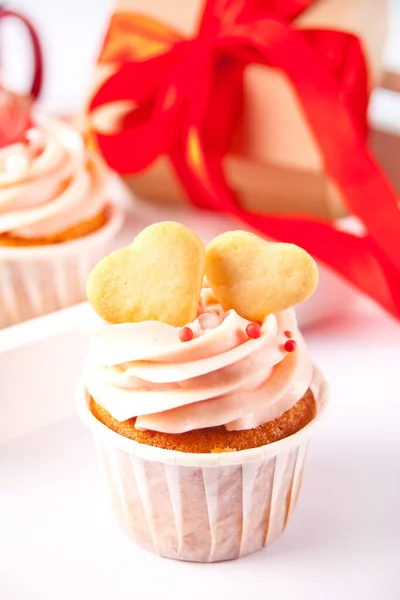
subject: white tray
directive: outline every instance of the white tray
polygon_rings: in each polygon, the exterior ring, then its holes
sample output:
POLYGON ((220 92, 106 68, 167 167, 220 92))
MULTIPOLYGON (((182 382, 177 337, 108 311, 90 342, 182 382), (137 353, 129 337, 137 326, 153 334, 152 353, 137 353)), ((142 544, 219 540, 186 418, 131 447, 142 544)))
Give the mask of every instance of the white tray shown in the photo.
MULTIPOLYGON (((347 315, 308 331, 306 338, 312 353, 331 385, 331 408, 326 421, 311 444, 308 465, 300 502, 284 536, 267 550, 236 562, 207 565, 185 564, 158 558, 138 548, 117 529, 109 513, 101 473, 89 433, 74 417, 3 446, 0 450, 0 600, 129 600, 133 598, 190 600, 241 600, 245 598, 284 600, 398 600, 400 551, 399 486, 400 465, 398 372, 400 353, 400 326, 368 304, 356 315, 347 315)), ((31 415, 43 401, 42 394, 48 393, 47 404, 52 406, 62 398, 65 413, 72 404, 71 393, 84 351, 82 335, 74 338, 66 332, 55 337, 53 347, 49 338, 36 343, 39 348, 36 365, 42 364, 46 383, 32 385, 28 398, 23 398, 24 410, 31 406, 31 415), (57 361, 63 363, 69 374, 63 376, 57 361)), ((24 363, 27 350, 15 350, 19 362, 24 363)), ((85 307, 76 310, 83 318, 85 307)), ((63 326, 67 329, 67 318, 63 315, 63 326)), ((21 370, 13 376, 24 378, 21 370)))

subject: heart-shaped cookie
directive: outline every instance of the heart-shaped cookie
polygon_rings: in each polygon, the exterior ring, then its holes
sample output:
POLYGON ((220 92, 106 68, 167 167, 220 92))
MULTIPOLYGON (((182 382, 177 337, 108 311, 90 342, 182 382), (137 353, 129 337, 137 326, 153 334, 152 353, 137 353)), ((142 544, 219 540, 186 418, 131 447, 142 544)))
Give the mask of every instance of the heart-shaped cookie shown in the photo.
POLYGON ((182 326, 194 320, 197 314, 204 272, 205 258, 205 248, 199 237, 192 231, 180 223, 172 222, 161 222, 148 227, 139 234, 130 246, 115 251, 100 261, 91 272, 87 281, 87 296, 94 310, 108 323, 123 323, 156 320, 175 326, 182 326))
POLYGON ((242 231, 230 231, 217 237, 207 246, 205 274, 215 295, 225 310, 233 308, 241 316, 252 321, 260 321, 267 315, 285 310, 307 299, 315 290, 318 280, 318 270, 315 262, 305 250, 293 244, 267 242, 254 234, 242 231))

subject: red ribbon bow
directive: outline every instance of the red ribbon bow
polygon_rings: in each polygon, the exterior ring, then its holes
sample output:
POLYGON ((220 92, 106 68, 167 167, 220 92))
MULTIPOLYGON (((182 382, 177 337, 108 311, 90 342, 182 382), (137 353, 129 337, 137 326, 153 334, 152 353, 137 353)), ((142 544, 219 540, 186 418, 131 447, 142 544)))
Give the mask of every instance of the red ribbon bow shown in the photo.
POLYGON ((400 319, 400 215, 395 194, 367 150, 366 143, 367 72, 359 40, 353 35, 337 31, 296 29, 292 20, 312 4, 311 0, 208 0, 198 34, 194 39, 184 40, 159 24, 156 32, 125 14, 125 25, 132 34, 142 28, 141 34, 167 49, 143 61, 132 44, 132 48, 119 46, 108 58, 119 63, 119 70, 107 80, 92 99, 90 110, 118 100, 132 100, 136 107, 125 119, 121 130, 113 135, 96 134, 97 141, 110 166, 122 174, 133 174, 147 167, 161 154, 168 155, 191 200, 197 205, 222 211, 238 218, 267 235, 282 241, 296 243, 334 269, 400 319), (323 156, 326 173, 338 184, 350 213, 357 216, 364 225, 366 233, 360 237, 339 230, 336 225, 315 217, 300 215, 265 215, 249 213, 240 207, 224 176, 221 160, 229 148, 240 113, 244 69, 253 62, 283 70, 291 82, 323 156))

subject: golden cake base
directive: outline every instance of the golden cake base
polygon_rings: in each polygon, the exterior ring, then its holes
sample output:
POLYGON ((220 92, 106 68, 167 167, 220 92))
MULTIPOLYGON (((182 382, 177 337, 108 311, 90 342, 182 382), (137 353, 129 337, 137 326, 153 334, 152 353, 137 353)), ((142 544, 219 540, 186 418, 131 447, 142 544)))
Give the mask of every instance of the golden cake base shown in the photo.
POLYGON ((201 429, 178 434, 171 434, 135 429, 135 418, 122 422, 117 421, 103 408, 91 398, 90 407, 92 414, 101 422, 116 433, 140 443, 165 449, 191 453, 204 453, 237 451, 264 446, 285 438, 295 433, 307 425, 316 416, 316 405, 313 393, 309 388, 305 394, 293 407, 278 418, 253 429, 238 431, 228 431, 222 426, 201 429))
POLYGON ((109 219, 110 210, 107 208, 100 213, 89 219, 63 231, 50 236, 39 238, 23 238, 6 233, 0 234, 0 246, 17 247, 40 246, 46 245, 59 244, 86 236, 102 228, 109 219))

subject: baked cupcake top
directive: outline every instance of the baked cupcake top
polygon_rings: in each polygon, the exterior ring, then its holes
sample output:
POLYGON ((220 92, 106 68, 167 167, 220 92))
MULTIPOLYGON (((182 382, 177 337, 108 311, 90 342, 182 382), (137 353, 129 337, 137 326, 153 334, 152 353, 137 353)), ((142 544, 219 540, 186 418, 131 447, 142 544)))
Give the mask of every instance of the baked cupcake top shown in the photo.
POLYGON ((159 223, 146 228, 128 248, 119 250, 102 260, 90 274, 87 287, 89 301, 105 322, 91 329, 93 343, 86 373, 86 386, 93 399, 120 422, 136 416, 135 428, 169 433, 178 433, 222 425, 228 430, 251 429, 279 417, 303 397, 311 382, 313 367, 306 346, 297 326, 293 305, 306 299, 315 289, 318 277, 315 262, 304 250, 292 245, 267 242, 253 234, 240 231, 229 232, 214 239, 206 250, 195 233, 178 223, 159 223))
POLYGON ((39 238, 52 237, 77 225, 93 218, 104 210, 107 203, 105 188, 105 171, 98 158, 86 149, 80 135, 72 126, 54 119, 35 121, 31 115, 27 118, 26 111, 13 95, 3 92, 3 104, 14 104, 15 127, 12 131, 4 132, 0 146, 0 235, 9 235, 29 240, 39 238))

